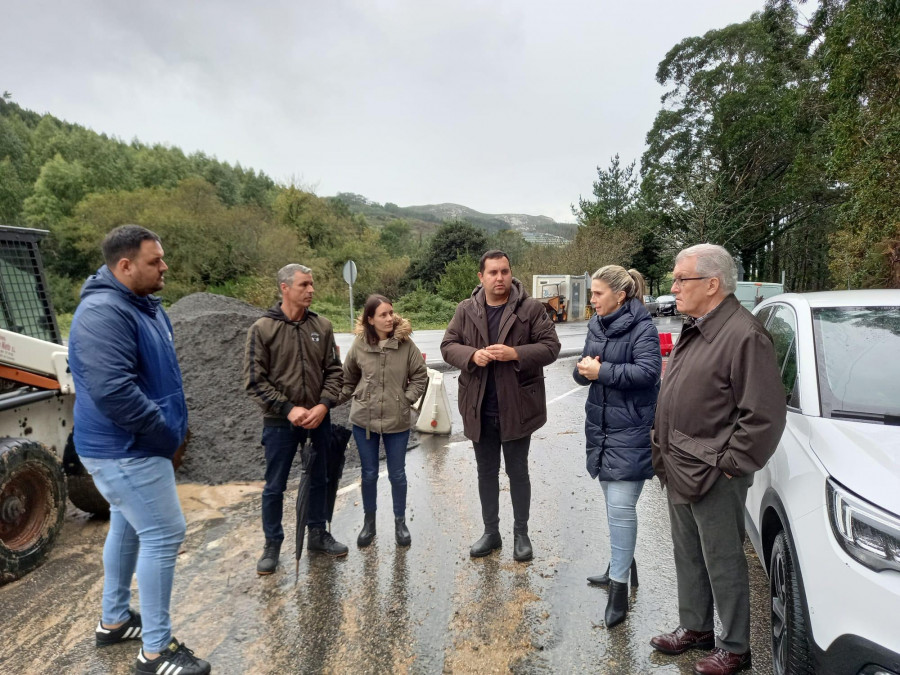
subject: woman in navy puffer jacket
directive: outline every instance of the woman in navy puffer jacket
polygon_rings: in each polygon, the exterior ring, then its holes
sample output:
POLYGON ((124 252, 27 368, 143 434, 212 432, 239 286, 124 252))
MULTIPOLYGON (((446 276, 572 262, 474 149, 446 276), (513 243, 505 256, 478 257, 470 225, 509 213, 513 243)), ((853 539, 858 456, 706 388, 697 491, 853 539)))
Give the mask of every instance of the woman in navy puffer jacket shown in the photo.
POLYGON ((637 572, 634 557, 637 529, 636 504, 646 480, 652 477, 650 438, 659 387, 662 360, 658 333, 643 303, 644 281, 639 272, 609 264, 592 275, 591 302, 596 314, 590 321, 582 358, 576 365, 573 375, 578 384, 590 385, 586 406, 585 430, 587 449, 587 469, 592 478, 598 478, 605 496, 610 537, 611 559, 607 574, 588 578, 592 584, 610 586, 605 614, 607 628, 623 621, 627 612, 628 573, 631 568, 632 585, 637 585, 637 572))

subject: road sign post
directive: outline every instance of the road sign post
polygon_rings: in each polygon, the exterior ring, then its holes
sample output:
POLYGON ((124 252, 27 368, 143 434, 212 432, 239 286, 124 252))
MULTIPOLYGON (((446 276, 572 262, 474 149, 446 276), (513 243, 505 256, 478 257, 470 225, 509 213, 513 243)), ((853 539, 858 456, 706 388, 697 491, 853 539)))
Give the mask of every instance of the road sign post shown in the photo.
POLYGON ((357 268, 355 262, 351 260, 348 260, 343 267, 343 278, 349 287, 350 320, 350 331, 352 334, 354 327, 354 317, 353 294, 353 285, 357 277, 357 268))

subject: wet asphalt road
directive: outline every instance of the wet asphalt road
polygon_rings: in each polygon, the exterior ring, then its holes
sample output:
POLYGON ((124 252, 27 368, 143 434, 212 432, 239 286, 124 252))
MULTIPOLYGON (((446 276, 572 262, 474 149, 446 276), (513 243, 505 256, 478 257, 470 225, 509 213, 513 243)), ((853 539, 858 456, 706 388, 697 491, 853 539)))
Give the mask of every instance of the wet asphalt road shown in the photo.
MULTIPOLYGON (((256 577, 254 564, 263 544, 259 524, 260 484, 178 487, 188 521, 188 535, 178 562, 172 608, 175 635, 213 664, 213 673, 390 672, 504 672, 689 673, 698 652, 672 658, 652 651, 649 639, 678 625, 674 569, 665 500, 656 481, 647 484, 640 499, 637 553, 641 585, 631 592, 627 622, 608 631, 601 621, 607 592, 586 585, 585 576, 603 571, 608 559, 608 536, 601 490, 584 469, 583 404, 587 390, 576 386, 570 375, 575 359, 571 356, 546 369, 549 423, 533 437, 531 456, 532 489, 531 534, 536 560, 523 564, 512 561, 512 520, 506 480, 501 474, 501 529, 505 547, 485 559, 471 560, 467 549, 481 533, 474 458, 454 409, 454 435, 426 438, 406 456, 409 485, 408 520, 413 539, 410 549, 398 549, 393 539, 389 481, 379 480, 378 535, 370 548, 356 549, 355 538, 363 519, 360 493, 352 475, 339 495, 332 532, 351 549, 344 560, 303 555, 296 584, 292 543, 286 543, 278 572, 270 577, 256 577)), ((101 548, 107 524, 89 520, 72 509, 59 542, 45 565, 21 580, 0 589, 0 673, 129 673, 138 647, 133 643, 98 650, 92 645, 102 585, 101 548)), ((752 584, 754 673, 770 673, 767 579, 748 547, 752 584)), ((451 405, 456 401, 456 373, 446 373, 451 405)), ((289 538, 293 535, 293 516, 285 518, 289 538)))

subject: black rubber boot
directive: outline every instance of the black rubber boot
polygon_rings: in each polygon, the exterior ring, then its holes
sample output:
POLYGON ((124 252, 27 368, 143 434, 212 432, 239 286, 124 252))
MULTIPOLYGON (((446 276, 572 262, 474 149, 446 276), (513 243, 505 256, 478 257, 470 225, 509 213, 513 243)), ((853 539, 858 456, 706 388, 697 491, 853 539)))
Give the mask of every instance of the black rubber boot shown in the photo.
POLYGON ((605 622, 608 629, 622 622, 626 618, 628 606, 628 583, 621 583, 610 579, 608 591, 608 600, 605 612, 605 622))
POLYGON ((495 550, 502 548, 502 540, 499 533, 486 533, 470 548, 470 557, 483 557, 488 555, 495 550))
MULTIPOLYGON (((609 565, 608 565, 605 572, 599 576, 588 577, 587 580, 589 584, 599 586, 606 586, 609 582, 609 565)), ((631 578, 631 587, 639 587, 637 567, 635 558, 634 560, 633 558, 630 570, 631 578)))
POLYGON ((348 546, 336 541, 328 531, 323 528, 309 528, 307 550, 313 552, 320 552, 331 556, 338 557, 347 555, 348 551, 348 546))
POLYGON ((258 575, 268 575, 273 573, 276 569, 279 558, 280 550, 282 542, 278 540, 267 539, 266 541, 263 553, 261 557, 258 561, 256 570, 258 575))
POLYGON ((376 513, 364 513, 364 523, 357 539, 357 545, 361 548, 369 546, 373 540, 376 534, 376 513))
POLYGON ((411 542, 411 535, 405 521, 405 517, 395 517, 395 536, 397 545, 402 546, 410 546, 411 542))

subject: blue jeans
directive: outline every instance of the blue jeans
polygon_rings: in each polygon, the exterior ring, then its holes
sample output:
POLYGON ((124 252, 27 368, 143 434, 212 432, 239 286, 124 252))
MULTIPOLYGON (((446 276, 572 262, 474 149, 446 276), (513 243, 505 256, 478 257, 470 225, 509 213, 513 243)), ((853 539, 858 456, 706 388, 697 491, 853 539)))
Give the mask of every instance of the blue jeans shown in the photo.
POLYGON ((104 584, 101 621, 108 626, 128 620, 132 577, 137 573, 143 629, 142 640, 145 653, 158 653, 163 651, 171 640, 171 621, 169 611, 177 552, 185 537, 186 525, 176 491, 173 466, 170 459, 158 456, 120 459, 81 458, 82 463, 92 476, 97 489, 110 504, 110 525, 103 552, 104 584))
POLYGON ((611 580, 623 583, 628 581, 630 568, 634 555, 637 533, 637 524, 636 505, 645 481, 599 481, 605 495, 610 540, 611 556, 609 574, 611 580))
POLYGON ((309 430, 295 426, 264 426, 262 438, 266 461, 265 484, 262 496, 262 519, 264 535, 267 540, 283 541, 284 533, 282 525, 283 507, 283 497, 292 465, 299 446, 311 439, 314 455, 310 470, 310 491, 307 521, 308 528, 324 528, 327 520, 327 460, 332 438, 330 416, 328 412, 317 429, 309 430))
POLYGON ((407 482, 405 470, 405 459, 410 431, 380 434, 370 432, 367 440, 366 429, 353 424, 352 431, 360 455, 363 506, 365 513, 376 513, 378 471, 379 467, 379 447, 383 438, 389 479, 392 487, 393 511, 396 518, 405 516, 407 488, 407 482))

